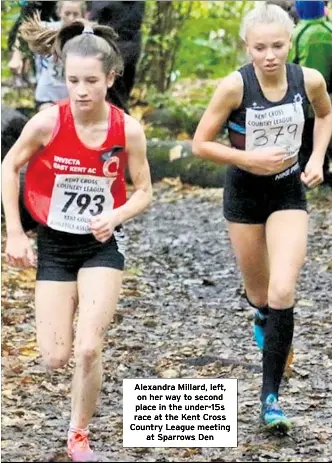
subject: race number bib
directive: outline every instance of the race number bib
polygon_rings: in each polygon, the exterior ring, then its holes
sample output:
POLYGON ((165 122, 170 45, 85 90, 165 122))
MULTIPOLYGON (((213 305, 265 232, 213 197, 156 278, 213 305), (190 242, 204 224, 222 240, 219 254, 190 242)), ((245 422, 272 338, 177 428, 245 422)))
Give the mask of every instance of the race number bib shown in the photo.
POLYGON ((302 140, 302 134, 305 120, 302 103, 296 102, 262 110, 256 110, 248 108, 246 112, 246 150, 251 150, 268 147, 280 147, 285 149, 287 153, 286 159, 291 158, 297 155, 301 146, 302 140))
POLYGON ((91 233, 88 225, 91 218, 100 214, 107 210, 113 210, 114 200, 110 192, 111 185, 114 179, 101 177, 68 175, 57 175, 55 181, 52 193, 47 225, 55 230, 76 234, 86 234, 91 233))

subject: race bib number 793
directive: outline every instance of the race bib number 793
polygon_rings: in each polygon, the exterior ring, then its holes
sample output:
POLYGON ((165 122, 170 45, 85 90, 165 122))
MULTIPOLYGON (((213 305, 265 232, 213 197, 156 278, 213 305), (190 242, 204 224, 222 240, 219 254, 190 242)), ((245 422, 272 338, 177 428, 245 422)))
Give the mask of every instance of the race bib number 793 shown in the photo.
POLYGON ((48 218, 48 226, 53 229, 75 234, 89 234, 90 230, 88 225, 91 218, 100 214, 107 210, 113 210, 114 200, 110 192, 111 185, 114 180, 110 178, 89 176, 63 175, 57 175, 55 181, 53 189, 48 218))

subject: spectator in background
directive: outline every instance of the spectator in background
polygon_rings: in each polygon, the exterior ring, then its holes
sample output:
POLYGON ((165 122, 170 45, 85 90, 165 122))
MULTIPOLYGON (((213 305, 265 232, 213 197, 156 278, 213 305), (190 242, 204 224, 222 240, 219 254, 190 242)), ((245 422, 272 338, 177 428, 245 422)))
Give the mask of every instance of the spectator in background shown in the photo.
MULTIPOLYGON (((289 61, 293 62, 302 66, 317 69, 323 76, 326 82, 329 94, 332 95, 332 22, 327 18, 325 8, 325 1, 299 1, 295 2, 298 15, 300 19, 294 31, 293 38, 293 46, 289 55, 289 61)), ((311 110, 308 118, 305 123, 303 138, 299 159, 301 170, 303 171, 311 155, 313 148, 314 114, 311 110)), ((332 189, 332 174, 329 169, 329 159, 331 156, 331 145, 326 154, 324 165, 324 184, 329 185, 332 189)))
MULTIPOLYGON (((35 94, 36 105, 39 111, 45 109, 53 105, 58 101, 68 98, 68 93, 64 77, 64 68, 61 60, 56 59, 52 56, 44 56, 36 55, 36 70, 37 84, 35 94)), ((84 17, 86 10, 86 2, 82 1, 57 1, 57 10, 60 20, 51 22, 43 21, 43 24, 52 29, 58 29, 71 23, 76 20, 84 17)))
MULTIPOLYGON (((128 112, 129 97, 135 82, 136 70, 141 51, 141 27, 144 19, 145 5, 145 1, 91 1, 87 3, 88 16, 90 20, 102 25, 107 25, 112 27, 118 35, 117 43, 124 61, 124 69, 123 76, 119 76, 114 86, 107 94, 107 100, 128 112)), ((12 71, 17 74, 21 74, 23 68, 23 64, 21 51, 24 45, 20 42, 18 32, 20 25, 24 19, 36 12, 39 11, 41 16, 41 21, 58 21, 59 19, 56 6, 57 2, 53 1, 26 1, 21 2, 21 12, 9 35, 9 50, 12 51, 12 56, 9 66, 12 71)))
POLYGON ((20 1, 19 3, 21 7, 20 13, 12 28, 9 33, 8 42, 8 49, 11 54, 11 58, 9 62, 9 67, 15 75, 21 76, 27 68, 28 60, 25 56, 29 53, 28 48, 20 39, 18 32, 20 26, 25 18, 32 15, 38 11, 41 17, 41 20, 49 22, 54 21, 58 21, 59 19, 56 6, 58 2, 54 1, 20 1))
POLYGON ((329 17, 329 3, 331 2, 325 1, 324 0, 325 10, 324 8, 325 15, 328 19, 329 17))
POLYGON ((279 6, 288 13, 293 20, 296 25, 299 19, 296 9, 294 0, 268 0, 264 3, 269 4, 274 4, 279 6))

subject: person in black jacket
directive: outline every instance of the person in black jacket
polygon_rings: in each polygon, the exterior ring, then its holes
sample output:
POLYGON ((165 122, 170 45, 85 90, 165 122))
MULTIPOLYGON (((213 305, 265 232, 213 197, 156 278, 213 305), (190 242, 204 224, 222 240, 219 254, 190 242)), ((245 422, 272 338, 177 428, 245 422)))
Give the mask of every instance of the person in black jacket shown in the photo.
POLYGON ((114 86, 108 92, 107 99, 117 106, 121 107, 128 112, 128 103, 131 92, 135 82, 136 71, 137 63, 140 57, 142 36, 141 35, 141 27, 144 19, 145 5, 145 1, 89 1, 87 5, 89 13, 89 19, 103 25, 112 26, 119 36, 118 41, 118 45, 124 61, 124 70, 123 75, 116 80, 114 86))

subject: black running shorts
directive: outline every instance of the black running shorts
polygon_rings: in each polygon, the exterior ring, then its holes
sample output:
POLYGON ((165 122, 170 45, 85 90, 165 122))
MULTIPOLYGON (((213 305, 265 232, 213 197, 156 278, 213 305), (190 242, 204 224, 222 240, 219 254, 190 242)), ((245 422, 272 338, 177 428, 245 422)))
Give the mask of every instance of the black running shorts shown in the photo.
POLYGON ((103 267, 117 269, 122 271, 124 268, 125 258, 124 253, 126 237, 123 231, 122 227, 118 227, 110 239, 104 243, 97 241, 92 234, 86 235, 76 235, 53 230, 48 227, 39 225, 37 229, 38 262, 37 269, 37 280, 42 281, 77 281, 78 271, 82 268, 103 267))
POLYGON ((295 165, 276 175, 262 176, 254 175, 234 166, 230 166, 227 170, 225 182, 223 203, 224 217, 231 222, 249 224, 264 224, 272 213, 281 210, 307 210, 307 203, 306 199, 305 188, 300 178, 301 173, 298 162, 295 165))

